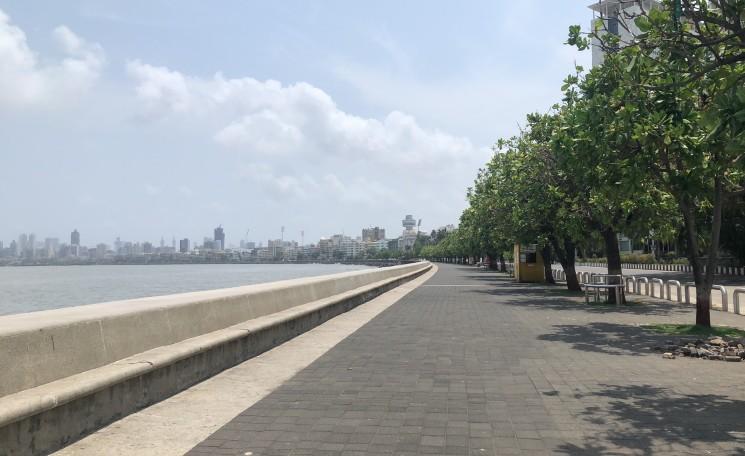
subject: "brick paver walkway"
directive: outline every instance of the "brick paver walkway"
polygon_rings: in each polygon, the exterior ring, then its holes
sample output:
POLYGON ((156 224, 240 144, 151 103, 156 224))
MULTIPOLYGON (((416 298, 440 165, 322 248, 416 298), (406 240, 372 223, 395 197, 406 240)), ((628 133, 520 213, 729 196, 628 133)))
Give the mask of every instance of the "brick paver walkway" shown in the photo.
MULTIPOLYGON (((526 455, 697 454, 745 455, 745 364, 687 359, 665 360, 648 349, 669 339, 643 331, 640 322, 693 322, 692 310, 667 304, 621 307, 587 306, 558 288, 511 283, 507 278, 462 266, 440 265, 440 271, 427 283, 404 298, 193 449, 191 454, 278 455, 374 455, 381 454, 526 455)), ((743 326, 745 317, 714 313, 714 323, 743 326)))

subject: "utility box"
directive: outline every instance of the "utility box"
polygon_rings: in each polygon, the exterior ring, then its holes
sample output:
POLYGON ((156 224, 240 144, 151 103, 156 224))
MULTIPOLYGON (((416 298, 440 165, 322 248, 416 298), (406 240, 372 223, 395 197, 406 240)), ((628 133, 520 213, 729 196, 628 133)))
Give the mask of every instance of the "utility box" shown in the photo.
POLYGON ((538 249, 536 244, 515 244, 514 249, 514 268, 515 280, 518 282, 524 282, 541 283, 546 281, 544 270, 544 261, 538 249))

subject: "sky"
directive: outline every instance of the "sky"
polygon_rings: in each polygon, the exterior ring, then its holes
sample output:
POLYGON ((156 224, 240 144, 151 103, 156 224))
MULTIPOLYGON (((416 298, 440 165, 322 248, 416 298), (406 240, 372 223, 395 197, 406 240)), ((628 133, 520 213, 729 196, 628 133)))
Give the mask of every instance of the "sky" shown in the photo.
POLYGON ((516 134, 527 113, 547 110, 561 98, 560 84, 576 63, 589 68, 590 55, 564 45, 569 25, 591 23, 590 0, 376 1, 304 1, 90 0, 0 0, 0 239, 7 244, 24 231, 69 242, 69 231, 80 230, 82 244, 111 243, 117 237, 130 242, 188 237, 199 241, 220 224, 225 228, 227 244, 279 238, 282 225, 285 239, 299 239, 302 229, 307 243, 339 232, 358 237, 363 227, 382 226, 392 238, 401 231, 401 219, 408 213, 421 220, 424 231, 459 221, 467 188, 492 154, 491 147, 499 138, 516 134))

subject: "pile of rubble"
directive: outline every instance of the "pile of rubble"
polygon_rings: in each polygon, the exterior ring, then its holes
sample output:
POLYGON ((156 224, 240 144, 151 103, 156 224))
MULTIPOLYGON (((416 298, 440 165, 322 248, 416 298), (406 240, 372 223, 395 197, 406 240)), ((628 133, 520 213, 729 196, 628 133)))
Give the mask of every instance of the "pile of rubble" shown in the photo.
POLYGON ((745 340, 737 339, 727 339, 715 336, 704 340, 685 340, 681 339, 677 343, 673 341, 668 341, 666 345, 654 347, 654 350, 663 353, 663 357, 669 359, 674 359, 679 356, 692 357, 713 360, 722 360, 732 362, 739 362, 745 359, 745 340))

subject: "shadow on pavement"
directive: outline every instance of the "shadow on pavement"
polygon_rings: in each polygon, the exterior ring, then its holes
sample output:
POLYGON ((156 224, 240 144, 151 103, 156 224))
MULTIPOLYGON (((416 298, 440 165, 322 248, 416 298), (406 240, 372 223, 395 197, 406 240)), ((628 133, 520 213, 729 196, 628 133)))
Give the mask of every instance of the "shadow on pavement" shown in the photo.
POLYGON ((502 286, 498 288, 485 290, 481 289, 468 290, 473 293, 480 293, 489 295, 510 297, 510 299, 499 300, 501 304, 545 310, 564 311, 580 311, 595 314, 622 314, 662 316, 690 315, 690 308, 662 302, 632 302, 628 304, 617 306, 613 304, 585 304, 583 294, 566 290, 550 288, 543 286, 527 286, 523 284, 515 284, 515 286, 502 286))
POLYGON ((557 453, 571 455, 587 455, 628 454, 653 455, 663 452, 667 454, 714 454, 745 455, 745 421, 741 420, 745 405, 745 401, 733 400, 726 396, 713 394, 679 394, 669 389, 646 385, 623 386, 615 385, 601 385, 604 389, 575 397, 593 400, 593 404, 579 413, 580 418, 589 424, 600 426, 608 430, 588 438, 584 442, 566 443, 554 449, 557 453))
POLYGON ((638 326, 601 322, 593 322, 577 325, 553 325, 554 332, 538 336, 538 340, 556 342, 563 342, 571 345, 573 349, 584 351, 614 355, 641 356, 649 355, 654 353, 652 349, 656 346, 660 346, 674 338, 668 335, 652 333, 638 326))

